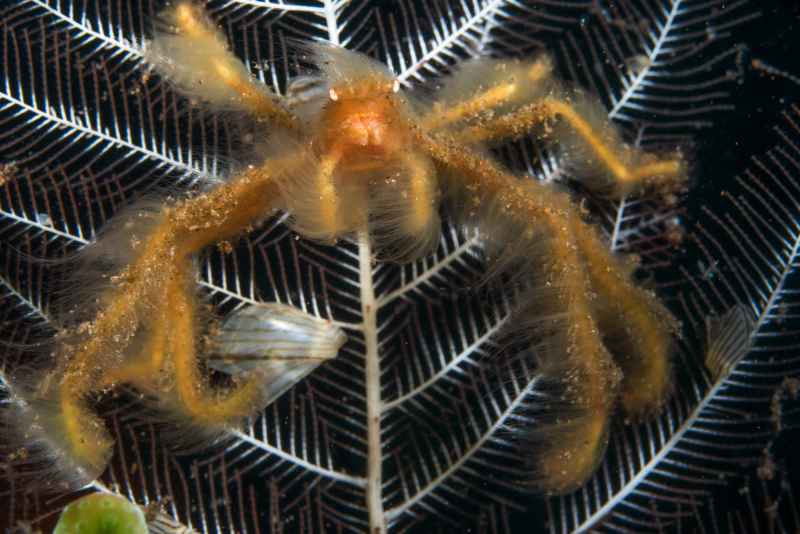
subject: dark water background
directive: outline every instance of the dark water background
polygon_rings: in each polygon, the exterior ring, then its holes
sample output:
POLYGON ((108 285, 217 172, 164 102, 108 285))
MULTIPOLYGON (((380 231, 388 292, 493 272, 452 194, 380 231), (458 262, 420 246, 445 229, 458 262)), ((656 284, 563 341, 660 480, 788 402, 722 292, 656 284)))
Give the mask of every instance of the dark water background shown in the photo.
MULTIPOLYGON (((714 205, 715 199, 704 192, 719 189, 718 184, 725 184, 752 163, 751 157, 762 154, 777 142, 770 131, 773 125, 781 125, 784 111, 792 104, 800 105, 800 2, 793 0, 766 0, 754 3, 762 11, 762 18, 749 26, 742 35, 748 44, 749 61, 760 60, 784 72, 787 76, 767 73, 757 68, 748 68, 734 95, 735 110, 724 115, 714 128, 714 135, 704 135, 696 147, 698 157, 695 169, 696 188, 688 205, 694 214, 699 203, 714 205)), ((800 529, 797 519, 800 509, 800 404, 795 402, 787 405, 792 414, 786 419, 790 424, 777 436, 769 449, 782 472, 772 483, 771 490, 783 507, 780 512, 794 518, 787 523, 800 529)), ((759 477, 752 466, 742 466, 740 479, 731 480, 724 488, 715 493, 716 518, 753 517, 753 501, 757 499, 759 477)), ((774 532, 768 514, 757 515, 761 523, 748 526, 746 522, 738 532, 774 532)), ((710 525, 712 514, 706 513, 701 520, 682 531, 687 532, 714 532, 710 525)), ((720 532, 726 532, 725 523, 719 522, 720 532)), ((762 501, 756 507, 766 508, 767 504, 762 501)), ((800 135, 793 141, 800 144, 800 135)))

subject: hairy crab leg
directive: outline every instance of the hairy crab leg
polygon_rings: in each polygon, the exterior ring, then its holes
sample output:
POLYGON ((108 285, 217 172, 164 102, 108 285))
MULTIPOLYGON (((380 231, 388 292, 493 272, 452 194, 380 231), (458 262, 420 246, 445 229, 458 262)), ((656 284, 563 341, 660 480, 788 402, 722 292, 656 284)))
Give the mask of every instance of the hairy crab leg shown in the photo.
POLYGON ((410 172, 408 197, 410 201, 410 209, 411 213, 406 222, 407 227, 403 230, 411 235, 417 235, 425 233, 435 215, 436 206, 434 200, 437 195, 433 169, 427 158, 423 157, 418 154, 410 153, 404 159, 404 163, 408 168, 410 172))
POLYGON ((259 373, 254 373, 244 382, 224 392, 213 390, 206 379, 199 372, 196 344, 196 304, 193 288, 194 281, 191 259, 185 259, 177 274, 170 282, 166 290, 167 305, 172 313, 171 330, 169 335, 172 361, 174 365, 176 391, 180 405, 189 415, 193 422, 205 425, 214 425, 230 422, 248 415, 258 408, 263 396, 263 380, 259 373))
MULTIPOLYGON (((594 313, 606 338, 617 344, 614 348, 615 361, 623 369, 623 379, 621 387, 621 404, 628 416, 637 419, 655 412, 669 395, 672 376, 670 358, 673 347, 673 338, 679 331, 678 323, 653 294, 628 282, 630 268, 623 266, 620 261, 610 255, 608 249, 594 232, 575 231, 578 243, 584 257, 592 287, 597 296, 593 301, 594 313)), ((573 225, 583 224, 574 220, 573 225)))
POLYGON ((334 178, 336 168, 342 156, 341 150, 333 147, 329 152, 323 155, 321 159, 317 177, 317 183, 319 198, 319 221, 322 227, 320 230, 323 235, 337 236, 341 233, 342 220, 341 205, 334 178))
POLYGON ((161 371, 166 358, 167 344, 168 314, 166 313, 169 306, 165 306, 164 308, 155 312, 149 326, 149 337, 141 354, 120 366, 109 369, 102 378, 101 383, 103 387, 110 387, 117 383, 130 383, 145 389, 152 389, 158 375, 161 371))
POLYGON ((369 223, 370 236, 374 241, 379 255, 384 259, 389 259, 403 262, 419 258, 434 251, 439 243, 441 224, 438 211, 438 206, 440 197, 433 162, 423 153, 410 149, 406 154, 400 156, 396 164, 397 170, 374 176, 370 184, 370 191, 368 202, 370 212, 369 223))
POLYGON ((240 108, 256 116, 265 118, 269 123, 295 132, 299 132, 300 124, 296 117, 283 106, 275 95, 260 83, 254 82, 248 71, 239 59, 229 50, 224 38, 200 8, 187 1, 181 1, 161 14, 174 32, 158 32, 147 53, 148 61, 160 72, 166 75, 188 95, 194 95, 223 108, 240 108))
POLYGON ((520 79, 499 83, 469 98, 448 107, 440 106, 434 108, 422 121, 422 128, 429 131, 445 127, 463 120, 468 120, 496 107, 503 105, 513 99, 520 91, 521 87, 541 83, 551 77, 552 71, 552 64, 545 55, 530 64, 520 75, 520 79))
POLYGON ((685 180, 686 169, 684 163, 680 157, 657 159, 651 156, 625 160, 622 149, 615 146, 614 136, 602 134, 611 127, 607 123, 595 124, 585 118, 568 102, 554 98, 546 98, 541 101, 526 105, 508 114, 466 128, 454 135, 458 141, 469 144, 480 143, 518 138, 524 135, 534 127, 556 117, 561 117, 588 148, 590 153, 607 172, 614 183, 614 188, 619 195, 653 186, 670 191, 682 185, 685 180))
MULTIPOLYGON (((164 209, 157 225, 136 249, 141 253, 119 276, 120 285, 102 299, 107 303, 91 322, 81 326, 77 335, 85 341, 65 347, 67 363, 59 389, 62 422, 65 438, 77 460, 83 464, 94 466, 104 463, 112 442, 100 430, 103 424, 87 410, 86 397, 103 385, 105 373, 114 365, 125 361, 131 341, 145 320, 162 305, 163 292, 174 285, 174 278, 183 276, 180 270, 189 257, 208 245, 238 234, 267 215, 280 201, 277 181, 282 173, 296 169, 303 159, 291 154, 285 158, 270 160, 260 167, 251 168, 229 182, 213 190, 164 209)), ((151 337, 160 331, 150 330, 151 337)))
MULTIPOLYGON (((553 423, 533 430, 530 436, 533 445, 540 445, 542 449, 535 463, 535 484, 549 491, 562 493, 575 488, 591 475, 604 452, 607 441, 607 428, 620 379, 619 372, 605 346, 592 312, 590 300, 591 288, 570 219, 578 214, 567 196, 537 183, 524 183, 489 160, 477 156, 455 143, 421 135, 420 142, 430 155, 444 167, 455 172, 460 183, 451 185, 474 192, 484 202, 492 198, 496 212, 488 217, 500 219, 495 224, 523 236, 530 235, 529 243, 512 252, 521 255, 522 261, 544 241, 546 289, 542 289, 549 306, 565 317, 546 341, 549 345, 543 352, 545 357, 540 359, 541 371, 549 379, 558 383, 560 391, 556 404, 564 411, 552 415, 553 423)), ((536 317, 525 319, 536 325, 536 317)))

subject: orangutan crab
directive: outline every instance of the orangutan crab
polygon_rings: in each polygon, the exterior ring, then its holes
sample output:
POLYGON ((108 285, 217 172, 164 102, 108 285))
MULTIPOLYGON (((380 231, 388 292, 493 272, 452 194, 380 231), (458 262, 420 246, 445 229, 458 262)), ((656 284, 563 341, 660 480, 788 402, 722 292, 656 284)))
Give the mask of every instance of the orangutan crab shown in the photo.
MULTIPOLYGON (((613 256, 567 194, 548 184, 518 178, 489 156, 486 146, 537 131, 569 147, 568 157, 602 188, 615 195, 648 190, 671 191, 683 183, 685 168, 679 156, 661 158, 626 147, 609 124, 596 118, 591 100, 559 87, 546 56, 527 61, 476 60, 467 64, 444 84, 431 105, 407 96, 387 69, 364 56, 329 45, 307 46, 318 68, 310 95, 296 88, 288 97, 280 97, 254 81, 201 11, 190 2, 179 2, 165 14, 169 28, 155 37, 146 55, 154 68, 188 95, 220 109, 237 109, 270 126, 266 158, 206 192, 188 198, 133 209, 136 233, 110 232, 90 248, 100 253, 111 242, 124 242, 126 260, 113 275, 114 286, 99 295, 93 316, 63 338, 58 351, 57 378, 41 389, 58 407, 52 420, 69 458, 91 478, 105 467, 113 445, 102 421, 91 412, 88 399, 93 392, 125 382, 164 396, 170 408, 201 428, 213 428, 248 416, 275 397, 262 386, 269 377, 256 371, 230 389, 212 388, 200 370, 194 256, 209 245, 239 235, 277 209, 287 210, 299 235, 328 242, 359 232, 369 232, 385 256, 403 261, 424 255, 438 243, 440 197, 445 196, 458 218, 478 225, 485 238, 502 250, 503 257, 530 274, 529 300, 520 307, 521 334, 535 340, 541 372, 563 383, 563 413, 549 425, 532 430, 543 446, 535 453, 533 482, 547 491, 563 492, 578 486, 592 473, 606 445, 608 422, 618 398, 626 414, 636 418, 659 408, 670 386, 669 350, 676 323, 654 296, 630 282, 631 265, 613 256)), ((341 343, 331 342, 316 357, 331 357, 341 343)))

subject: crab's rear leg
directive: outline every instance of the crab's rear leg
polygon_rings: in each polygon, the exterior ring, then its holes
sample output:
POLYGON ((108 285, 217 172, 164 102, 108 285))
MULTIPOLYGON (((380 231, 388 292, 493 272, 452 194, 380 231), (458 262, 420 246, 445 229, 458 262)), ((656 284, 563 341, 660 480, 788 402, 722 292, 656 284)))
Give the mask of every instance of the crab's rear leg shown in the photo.
POLYGON ((567 231, 563 239, 571 243, 572 259, 562 258, 561 264, 571 261, 584 266, 588 282, 588 290, 597 296, 589 304, 590 314, 595 317, 606 342, 614 349, 614 354, 624 373, 621 389, 622 403, 628 415, 636 417, 653 412, 663 403, 671 387, 670 355, 673 347, 673 337, 678 329, 677 322, 655 296, 633 284, 630 278, 632 267, 616 258, 593 229, 582 220, 577 210, 564 204, 562 197, 549 190, 546 185, 533 182, 522 184, 514 177, 505 173, 489 160, 482 160, 455 143, 434 142, 421 135, 421 139, 445 166, 454 166, 461 171, 457 177, 465 183, 455 183, 452 187, 471 188, 482 192, 481 197, 501 199, 501 205, 516 206, 519 213, 524 214, 535 208, 551 214, 561 213, 560 217, 552 220, 553 231, 567 231))
POLYGON ((522 303, 520 321, 535 328, 526 334, 540 341, 540 369, 547 382, 557 385, 551 411, 540 426, 530 430, 532 445, 541 447, 541 451, 529 451, 536 456, 532 483, 548 491, 562 493, 576 488, 591 475, 601 458, 607 442, 607 428, 618 390, 619 372, 604 344, 595 320, 590 300, 591 288, 584 263, 570 219, 577 214, 575 208, 566 196, 537 183, 523 183, 488 159, 477 156, 467 148, 442 138, 419 137, 421 144, 442 167, 453 182, 450 186, 478 197, 480 203, 494 206, 479 222, 489 239, 512 240, 517 263, 523 264, 536 282, 529 295, 538 299, 536 307, 522 303), (537 269, 537 264, 543 264, 543 272, 537 269))
POLYGON ((259 407, 262 396, 261 377, 254 373, 242 386, 226 391, 212 389, 205 377, 201 375, 197 334, 197 304, 194 294, 194 278, 191 260, 185 260, 177 269, 162 292, 162 311, 153 314, 151 323, 145 326, 149 334, 143 352, 133 360, 122 367, 109 370, 104 379, 105 384, 130 383, 144 390, 159 394, 160 379, 165 379, 167 388, 174 390, 173 409, 188 416, 193 424, 213 429, 218 425, 238 420, 250 414, 259 407))
MULTIPOLYGON (((679 330, 677 321, 652 293, 633 285, 630 280, 631 267, 623 265, 618 258, 613 257, 608 248, 595 232, 588 228, 575 231, 581 252, 584 257, 592 289, 597 295, 592 304, 593 312, 605 337, 612 348, 615 359, 624 372, 621 390, 621 402, 626 414, 634 420, 649 415, 658 410, 668 396, 672 386, 671 357, 674 343, 673 339, 679 330)), ((581 221, 577 220, 571 224, 586 226, 581 221)))

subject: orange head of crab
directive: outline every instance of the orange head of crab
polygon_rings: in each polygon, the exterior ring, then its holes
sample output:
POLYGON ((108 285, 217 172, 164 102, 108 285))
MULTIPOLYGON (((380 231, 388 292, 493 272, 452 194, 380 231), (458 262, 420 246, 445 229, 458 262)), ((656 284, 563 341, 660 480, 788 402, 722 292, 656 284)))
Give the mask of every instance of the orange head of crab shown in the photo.
POLYGON ((325 137, 322 145, 329 150, 335 150, 347 156, 342 158, 344 164, 350 162, 357 166, 368 165, 370 161, 384 161, 397 157, 408 144, 408 129, 402 102, 396 94, 399 90, 399 82, 379 78, 364 84, 335 86, 330 88, 328 96, 330 100, 323 115, 325 137))

